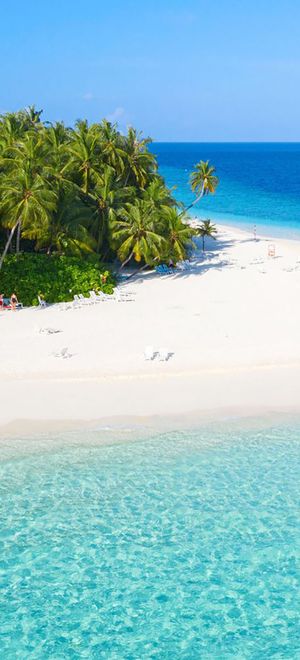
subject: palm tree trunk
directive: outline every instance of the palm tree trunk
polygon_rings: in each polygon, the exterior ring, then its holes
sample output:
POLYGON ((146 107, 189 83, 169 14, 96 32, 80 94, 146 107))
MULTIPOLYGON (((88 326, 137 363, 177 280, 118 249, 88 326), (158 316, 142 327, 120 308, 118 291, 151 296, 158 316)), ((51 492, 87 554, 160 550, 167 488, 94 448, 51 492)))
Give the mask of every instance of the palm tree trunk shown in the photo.
POLYGON ((134 254, 134 251, 132 251, 129 256, 121 265, 120 271, 129 261, 130 261, 134 254))
MULTIPOLYGON (((150 266, 146 263, 140 268, 136 271, 127 277, 128 280, 136 276, 150 266)), ((154 261, 158 261, 159 259, 157 256, 154 260, 154 261)))
POLYGON ((0 270, 1 270, 3 263, 11 243, 15 230, 19 222, 20 221, 17 221, 11 230, 7 241, 3 252, 0 259, 0 270))
POLYGON ((99 213, 99 218, 100 222, 99 223, 99 227, 97 243, 97 254, 100 254, 100 248, 101 248, 103 244, 104 234, 105 218, 104 213, 99 213))
POLYGON ((125 179, 124 186, 125 187, 127 187, 128 182, 130 175, 130 168, 129 168, 125 179))
POLYGON ((21 230, 21 220, 19 220, 17 230, 16 247, 16 253, 18 253, 20 252, 20 248, 21 230))
POLYGON ((205 249, 205 238, 203 234, 202 238, 202 242, 203 252, 205 249))
POLYGON ((201 200, 204 194, 204 182, 202 186, 201 192, 197 197, 191 204, 184 208, 184 209, 179 215, 179 217, 184 214, 191 208, 201 200))

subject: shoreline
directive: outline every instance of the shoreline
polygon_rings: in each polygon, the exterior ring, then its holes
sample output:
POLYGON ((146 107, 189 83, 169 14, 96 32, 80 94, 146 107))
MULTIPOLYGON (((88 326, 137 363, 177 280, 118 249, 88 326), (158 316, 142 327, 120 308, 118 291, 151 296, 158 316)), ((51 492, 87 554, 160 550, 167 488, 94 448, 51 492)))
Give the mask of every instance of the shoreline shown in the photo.
POLYGON ((226 230, 245 233, 253 237, 253 229, 256 226, 258 240, 262 240, 283 241, 300 242, 300 227, 296 222, 295 227, 285 226, 280 224, 270 227, 270 224, 263 224, 261 218, 257 218, 245 216, 235 216, 229 219, 227 213, 212 213, 207 209, 207 213, 203 213, 199 211, 199 215, 191 215, 191 219, 194 220, 201 221, 208 218, 216 225, 226 230), (241 217, 243 218, 243 221, 237 219, 241 217))
POLYGON ((300 426, 300 407, 282 409, 266 408, 220 408, 217 412, 211 410, 195 411, 191 410, 181 414, 137 416, 130 415, 106 417, 86 420, 50 419, 16 419, 0 427, 0 447, 5 446, 6 442, 12 440, 20 441, 53 440, 57 440, 57 435, 65 434, 63 440, 68 439, 72 442, 73 437, 83 431, 82 441, 85 445, 85 435, 97 433, 97 444, 114 444, 118 443, 140 441, 171 432, 181 432, 205 429, 229 431, 239 430, 244 431, 251 429, 255 431, 277 427, 300 426))
POLYGON ((108 427, 116 429, 126 426, 143 428, 148 427, 152 430, 181 428, 215 422, 222 423, 229 419, 236 420, 259 419, 262 423, 276 419, 300 418, 299 392, 300 388, 300 364, 293 369, 288 365, 279 367, 270 365, 266 368, 241 369, 222 371, 206 371, 193 377, 189 374, 145 375, 105 379, 25 380, 6 382, 5 394, 0 383, 0 396, 4 404, 14 395, 19 399, 23 398, 25 404, 18 407, 19 416, 1 414, 0 435, 25 435, 29 433, 54 432, 108 427), (51 417, 48 404, 51 400, 51 417), (280 384, 280 388, 274 387, 274 383, 280 384))
POLYGON ((143 274, 123 285, 132 291, 133 302, 124 303, 109 302, 61 313, 54 305, 43 310, 35 308, 26 309, 14 315, 4 311, 0 316, 2 343, 0 350, 0 434, 15 428, 64 428, 78 424, 83 427, 104 420, 168 418, 176 415, 220 418, 220 411, 244 418, 252 411, 261 413, 300 412, 300 343, 298 339, 300 323, 300 308, 297 304, 300 292, 300 241, 258 237, 257 242, 246 230, 220 226, 217 241, 208 241, 205 254, 199 248, 193 256, 190 270, 162 277, 152 272, 143 274), (156 348, 166 346, 173 354, 167 362, 144 360, 143 350, 150 343, 156 348), (50 356, 63 345, 69 346, 72 359, 60 360, 50 356), (36 325, 58 328, 61 332, 50 336, 36 334, 36 325), (268 240, 276 241, 276 259, 268 259, 267 254, 268 240))

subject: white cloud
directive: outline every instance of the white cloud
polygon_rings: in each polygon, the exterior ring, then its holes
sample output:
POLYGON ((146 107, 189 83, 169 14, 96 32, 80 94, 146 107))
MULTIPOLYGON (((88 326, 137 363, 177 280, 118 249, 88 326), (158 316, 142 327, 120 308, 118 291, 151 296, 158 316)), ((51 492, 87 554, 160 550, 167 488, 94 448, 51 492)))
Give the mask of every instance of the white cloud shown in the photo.
POLYGON ((93 94, 90 92, 83 94, 83 99, 89 101, 94 99, 95 98, 93 94))
POLYGON ((107 115, 106 119, 110 122, 113 123, 119 121, 122 117, 124 120, 125 110, 123 107, 117 107, 113 112, 108 115, 107 115))

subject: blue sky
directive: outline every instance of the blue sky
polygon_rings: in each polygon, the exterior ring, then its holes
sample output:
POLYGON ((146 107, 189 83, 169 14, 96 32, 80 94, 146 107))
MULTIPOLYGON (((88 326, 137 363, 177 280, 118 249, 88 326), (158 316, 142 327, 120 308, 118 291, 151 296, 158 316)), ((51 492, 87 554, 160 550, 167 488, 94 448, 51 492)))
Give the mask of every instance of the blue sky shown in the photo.
POLYGON ((299 38, 300 4, 292 0, 218 0, 211 2, 200 0, 156 0, 145 2, 133 0, 89 0, 85 2, 76 0, 26 1, 5 2, 1 10, 0 41, 0 112, 17 109, 32 103, 44 110, 44 118, 51 120, 62 119, 69 125, 81 116, 93 121, 105 117, 118 121, 121 127, 132 124, 157 140, 209 141, 278 140, 300 141, 300 42, 299 38))

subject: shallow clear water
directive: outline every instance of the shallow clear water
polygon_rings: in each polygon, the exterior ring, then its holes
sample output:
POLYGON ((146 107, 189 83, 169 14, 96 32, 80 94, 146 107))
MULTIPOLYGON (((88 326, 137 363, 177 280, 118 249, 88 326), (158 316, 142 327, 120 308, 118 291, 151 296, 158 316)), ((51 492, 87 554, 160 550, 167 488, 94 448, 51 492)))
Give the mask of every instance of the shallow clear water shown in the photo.
POLYGON ((6 451, 0 465, 1 515, 0 554, 0 645, 2 658, 135 658, 252 658, 300 658, 299 610, 300 606, 299 571, 300 537, 299 515, 300 427, 222 432, 214 430, 168 433, 150 440, 107 446, 97 445, 97 431, 82 437, 68 434, 65 447, 57 440, 51 450, 24 442, 24 451, 6 451))
POLYGON ((155 143, 150 147, 157 156, 161 173, 170 187, 176 186, 175 196, 186 205, 192 202, 194 197, 189 188, 189 174, 199 160, 209 160, 216 166, 220 181, 216 194, 205 198, 193 209, 193 215, 214 219, 226 224, 233 224, 252 230, 254 222, 261 233, 300 239, 300 143, 155 143))

